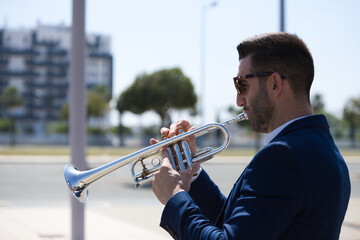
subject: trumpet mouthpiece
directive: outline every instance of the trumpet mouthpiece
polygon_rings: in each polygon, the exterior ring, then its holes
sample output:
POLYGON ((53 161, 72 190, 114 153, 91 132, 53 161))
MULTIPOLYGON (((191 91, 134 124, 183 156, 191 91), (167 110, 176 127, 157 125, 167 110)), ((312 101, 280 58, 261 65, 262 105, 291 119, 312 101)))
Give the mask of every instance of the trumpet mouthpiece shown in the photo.
POLYGON ((225 126, 231 124, 235 122, 246 120, 248 120, 248 117, 245 111, 235 117, 222 123, 221 124, 225 126))

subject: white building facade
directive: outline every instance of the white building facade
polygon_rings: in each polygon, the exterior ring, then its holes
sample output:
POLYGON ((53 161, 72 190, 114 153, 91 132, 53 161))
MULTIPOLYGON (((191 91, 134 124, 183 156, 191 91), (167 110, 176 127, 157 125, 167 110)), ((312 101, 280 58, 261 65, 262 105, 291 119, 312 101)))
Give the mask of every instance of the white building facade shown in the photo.
MULTIPOLYGON (((48 123, 58 121, 60 109, 69 102, 69 84, 71 83, 70 74, 71 28, 64 26, 50 26, 38 25, 36 28, 23 30, 0 29, 0 95, 6 87, 11 86, 15 87, 24 100, 24 104, 21 108, 17 109, 13 116, 16 120, 17 129, 19 133, 30 132, 40 136, 46 134, 46 130, 48 123)), ((110 47, 110 37, 96 34, 86 34, 86 54, 85 77, 86 87, 89 89, 95 86, 104 85, 108 87, 111 94, 113 86, 113 59, 110 47)), ((108 115, 101 120, 103 126, 109 126, 108 115)), ((4 117, 6 114, 0 103, 0 117, 4 117)))

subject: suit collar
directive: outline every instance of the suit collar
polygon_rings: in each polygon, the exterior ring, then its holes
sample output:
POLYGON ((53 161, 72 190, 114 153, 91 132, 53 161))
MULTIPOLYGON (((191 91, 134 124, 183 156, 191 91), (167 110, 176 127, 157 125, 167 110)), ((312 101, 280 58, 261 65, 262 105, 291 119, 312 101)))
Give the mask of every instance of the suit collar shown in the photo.
POLYGON ((266 145, 272 141, 279 133, 289 125, 295 121, 299 120, 303 118, 310 117, 308 116, 304 116, 294 119, 291 120, 282 125, 266 135, 264 139, 264 145, 266 145))
POLYGON ((329 129, 329 124, 325 115, 313 115, 303 118, 302 118, 291 123, 282 130, 277 136, 273 138, 272 142, 278 138, 290 132, 294 131, 298 129, 303 128, 315 127, 315 126, 329 129))

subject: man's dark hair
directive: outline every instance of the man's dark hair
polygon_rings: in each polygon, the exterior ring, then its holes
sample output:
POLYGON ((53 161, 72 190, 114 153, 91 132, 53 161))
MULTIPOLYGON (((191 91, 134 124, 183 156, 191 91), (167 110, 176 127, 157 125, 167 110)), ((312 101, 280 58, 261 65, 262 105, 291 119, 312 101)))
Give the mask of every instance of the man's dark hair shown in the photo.
POLYGON ((279 33, 271 33, 259 35, 245 40, 237 46, 240 60, 248 56, 251 56, 251 70, 253 73, 258 72, 277 72, 286 78, 291 88, 296 95, 300 96, 305 93, 309 99, 310 90, 314 76, 314 66, 313 59, 309 50, 306 45, 297 35, 281 32, 279 33))

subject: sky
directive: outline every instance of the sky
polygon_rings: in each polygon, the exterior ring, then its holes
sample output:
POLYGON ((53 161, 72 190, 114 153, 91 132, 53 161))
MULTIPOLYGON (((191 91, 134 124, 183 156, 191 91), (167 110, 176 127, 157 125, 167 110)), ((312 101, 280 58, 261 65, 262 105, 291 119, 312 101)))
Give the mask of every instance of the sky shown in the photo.
MULTIPOLYGON (((203 8, 210 5, 214 1, 196 0, 184 0, 180 1, 166 0, 134 0, 130 1, 116 0, 87 0, 86 5, 86 32, 111 36, 111 47, 114 58, 114 87, 113 94, 117 98, 121 92, 131 85, 137 75, 144 72, 150 73, 165 68, 180 67, 193 83, 197 94, 204 99, 205 122, 215 121, 218 113, 222 122, 230 116, 226 109, 231 106, 236 107, 236 94, 232 78, 237 75, 238 59, 236 47, 243 39, 262 33, 280 31, 279 0, 218 0, 216 6, 205 10, 206 28, 201 26, 201 13, 203 8), (200 89, 201 83, 201 47, 205 42, 205 86, 200 89), (201 29, 206 29, 205 41, 201 41, 201 29)), ((352 97, 360 97, 360 0, 285 0, 285 30, 290 33, 295 33, 305 41, 313 55, 315 66, 315 77, 310 95, 321 94, 327 111, 340 117, 347 100, 352 97)), ((39 22, 44 25, 55 25, 64 24, 70 26, 72 21, 72 1, 68 0, 0 0, 0 26, 10 29, 35 28, 39 22)), ((148 113, 138 116, 129 113, 124 115, 124 125, 145 125, 160 124, 160 119, 153 113, 148 113)), ((173 120, 180 118, 190 118, 185 111, 177 111, 172 113, 173 120)), ((118 115, 112 112, 112 122, 116 124, 118 115)), ((201 120, 193 117, 194 124, 199 124, 201 120)))

